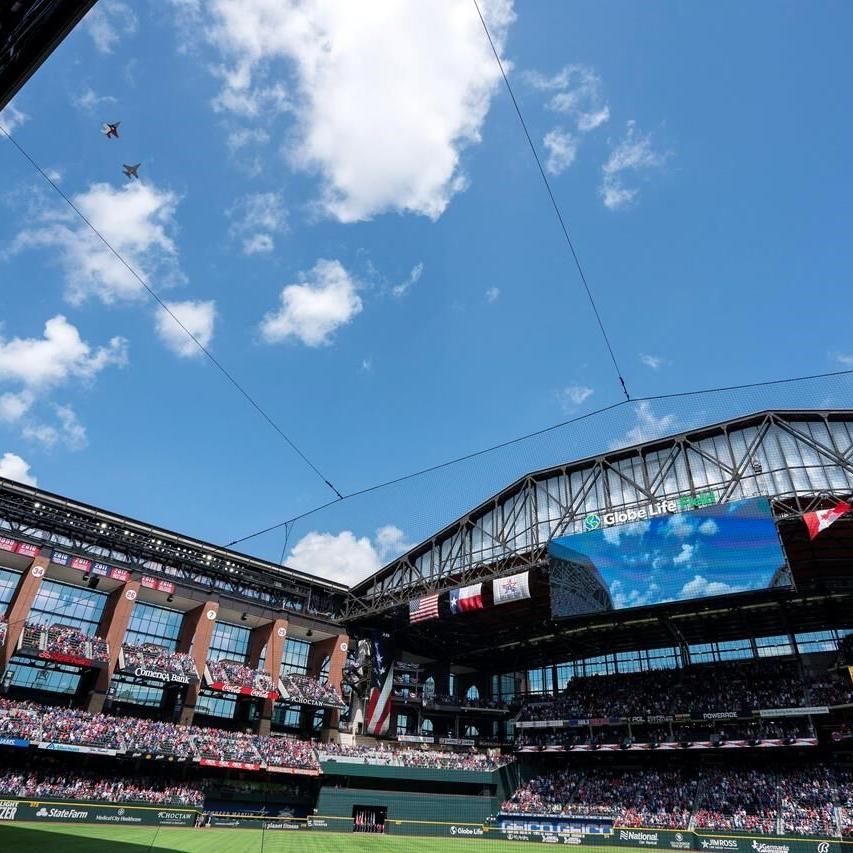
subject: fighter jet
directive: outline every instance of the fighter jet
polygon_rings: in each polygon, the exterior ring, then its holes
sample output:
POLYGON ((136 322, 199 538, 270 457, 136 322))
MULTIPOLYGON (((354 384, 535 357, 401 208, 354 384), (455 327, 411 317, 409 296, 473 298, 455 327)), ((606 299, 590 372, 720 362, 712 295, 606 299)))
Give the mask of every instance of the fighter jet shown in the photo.
POLYGON ((142 164, 138 163, 134 165, 123 164, 123 172, 126 177, 130 179, 139 179, 138 169, 142 164))
POLYGON ((118 128, 121 122, 116 122, 114 123, 104 123, 102 126, 102 131, 108 139, 111 138, 119 138, 118 128))

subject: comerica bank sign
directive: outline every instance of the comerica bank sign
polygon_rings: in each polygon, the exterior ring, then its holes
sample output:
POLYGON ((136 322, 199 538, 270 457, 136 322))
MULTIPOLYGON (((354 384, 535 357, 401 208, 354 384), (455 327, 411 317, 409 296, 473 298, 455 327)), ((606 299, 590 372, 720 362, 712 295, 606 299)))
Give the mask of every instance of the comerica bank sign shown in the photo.
POLYGON ((654 518, 660 516, 687 511, 715 504, 717 503, 717 494, 712 491, 706 491, 693 495, 684 496, 676 500, 661 500, 637 508, 611 512, 600 515, 594 513, 586 516, 584 522, 584 531, 593 531, 602 527, 654 518))

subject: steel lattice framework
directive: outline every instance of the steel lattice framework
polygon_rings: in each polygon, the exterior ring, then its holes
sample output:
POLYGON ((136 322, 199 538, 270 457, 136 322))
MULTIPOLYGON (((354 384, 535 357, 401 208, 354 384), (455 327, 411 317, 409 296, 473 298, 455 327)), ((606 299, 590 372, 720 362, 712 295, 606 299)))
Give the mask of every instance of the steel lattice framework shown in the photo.
POLYGON ((770 498, 777 521, 822 505, 834 497, 848 497, 853 491, 853 410, 813 411, 768 411, 764 412, 528 474, 352 589, 345 605, 344 619, 350 621, 402 606, 415 596, 543 565, 547 543, 553 537, 580 532, 586 516, 636 508, 662 500, 676 500, 712 490, 718 503, 763 495, 770 498))

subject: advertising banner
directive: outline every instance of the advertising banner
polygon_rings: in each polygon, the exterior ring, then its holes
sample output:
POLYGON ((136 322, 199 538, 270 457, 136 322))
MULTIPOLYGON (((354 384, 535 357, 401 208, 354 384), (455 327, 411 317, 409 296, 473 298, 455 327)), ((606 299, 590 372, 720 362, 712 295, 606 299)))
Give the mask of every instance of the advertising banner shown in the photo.
POLYGON ((588 516, 585 533, 555 538, 548 543, 549 573, 552 617, 561 618, 780 587, 788 587, 792 583, 768 499, 752 498, 665 515, 653 507, 637 510, 627 523, 610 526, 600 516, 588 516))
POLYGON ((114 756, 118 753, 116 749, 106 748, 88 745, 54 742, 39 742, 37 745, 39 749, 53 751, 83 753, 89 754, 109 756, 114 756))
POLYGON ((77 803, 8 799, 0 801, 0 821, 21 821, 100 824, 130 826, 134 825, 159 826, 193 826, 198 812, 190 809, 162 807, 146 807, 127 805, 106 805, 81 802, 77 803))
POLYGON ((200 758, 198 764, 205 766, 209 766, 257 771, 261 769, 261 763, 250 763, 200 758))

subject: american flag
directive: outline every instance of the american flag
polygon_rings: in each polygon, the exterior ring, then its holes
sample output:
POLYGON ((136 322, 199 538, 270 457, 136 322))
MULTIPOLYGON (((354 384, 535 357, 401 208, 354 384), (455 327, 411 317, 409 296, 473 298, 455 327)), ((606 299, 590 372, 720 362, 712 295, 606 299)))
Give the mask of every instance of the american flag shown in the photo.
POLYGON ((439 593, 437 593, 410 600, 409 609, 410 623, 414 623, 438 618, 439 614, 438 609, 438 603, 439 593))

